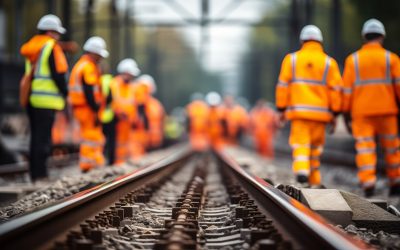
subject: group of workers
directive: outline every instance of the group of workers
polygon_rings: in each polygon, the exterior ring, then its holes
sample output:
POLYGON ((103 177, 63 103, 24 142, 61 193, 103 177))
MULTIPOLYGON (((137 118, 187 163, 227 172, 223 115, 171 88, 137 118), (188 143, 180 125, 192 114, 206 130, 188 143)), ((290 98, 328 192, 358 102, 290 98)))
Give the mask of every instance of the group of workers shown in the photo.
MULTIPOLYGON (((31 135, 30 146, 30 174, 33 182, 47 177, 46 160, 50 153, 52 138, 52 128, 57 112, 70 108, 74 119, 79 126, 80 150, 79 165, 82 172, 86 172, 94 168, 105 164, 105 159, 110 164, 116 164, 140 157, 146 150, 159 147, 162 143, 164 109, 160 102, 152 95, 156 90, 154 79, 148 75, 140 75, 140 71, 135 61, 129 58, 123 60, 118 64, 116 77, 102 73, 100 62, 109 56, 104 39, 97 36, 89 38, 84 44, 83 49, 84 53, 75 64, 72 69, 67 84, 68 64, 63 49, 58 42, 62 34, 66 32, 57 16, 49 14, 42 17, 36 25, 39 33, 22 46, 21 53, 26 59, 26 75, 32 75, 27 111, 30 122, 31 135), (106 140, 111 147, 104 148, 106 140)), ((62 140, 53 134, 53 139, 62 140)))
POLYGON ((193 94, 190 103, 186 106, 187 128, 190 142, 195 150, 205 150, 211 147, 218 150, 228 145, 238 145, 243 133, 248 132, 253 139, 255 147, 260 154, 269 157, 273 157, 273 140, 274 132, 277 127, 277 116, 273 109, 269 107, 265 101, 259 100, 254 108, 248 114, 245 108, 236 102, 232 96, 228 95, 222 100, 221 96, 216 92, 209 92, 203 101, 202 95, 198 93, 193 94))
MULTIPOLYGON (((390 194, 400 195, 400 159, 397 116, 400 99, 400 61, 397 55, 383 48, 383 41, 386 35, 384 25, 376 19, 370 19, 364 25, 361 32, 365 42, 361 49, 350 55, 345 62, 343 76, 341 76, 337 62, 323 51, 323 38, 320 29, 313 25, 306 25, 300 33, 301 49, 284 57, 276 90, 276 100, 277 114, 261 100, 249 114, 230 95, 223 99, 216 91, 208 93, 204 101, 200 94, 195 94, 186 109, 189 139, 194 149, 205 150, 211 146, 218 149, 226 145, 235 145, 243 133, 248 131, 252 134, 258 151, 265 156, 273 156, 272 137, 277 124, 283 125, 286 120, 292 121, 289 142, 293 150, 293 169, 298 182, 321 185, 320 163, 319 159, 323 149, 326 125, 331 124, 333 133, 337 116, 343 113, 348 130, 352 132, 356 142, 358 177, 367 197, 373 195, 376 182, 376 167, 377 161, 375 136, 379 138, 385 153, 386 171, 390 186, 390 194)), ((37 26, 39 33, 21 47, 21 53, 26 59, 26 74, 32 74, 31 88, 27 108, 31 128, 30 155, 30 173, 33 181, 47 176, 46 161, 51 145, 51 132, 57 112, 71 106, 73 116, 79 125, 80 149, 80 169, 85 172, 105 163, 105 154, 110 164, 124 162, 129 159, 138 157, 150 148, 157 148, 162 144, 164 110, 160 102, 152 96, 156 88, 153 77, 146 75, 140 76, 140 70, 133 59, 124 59, 118 64, 116 76, 101 74, 100 61, 109 55, 105 42, 101 37, 95 36, 88 39, 83 46, 84 53, 72 68, 67 85, 68 64, 63 50, 57 41, 66 32, 57 16, 45 15, 39 21, 37 26)))
POLYGON ((379 20, 371 19, 364 23, 361 33, 364 40, 363 46, 357 51, 348 56, 345 62, 343 76, 341 76, 337 62, 331 57, 324 53, 322 45, 323 37, 319 28, 313 25, 308 25, 303 28, 300 35, 301 49, 293 53, 286 55, 283 61, 276 89, 276 103, 281 123, 287 120, 291 120, 291 128, 289 142, 293 151, 293 160, 292 167, 298 182, 308 183, 312 185, 321 185, 320 162, 319 158, 323 149, 326 125, 330 123, 334 129, 336 122, 336 118, 340 113, 344 115, 346 126, 355 139, 356 157, 359 181, 367 197, 373 195, 377 179, 376 174, 377 157, 375 139, 379 138, 381 145, 384 150, 386 166, 386 174, 389 181, 390 195, 400 195, 400 160, 398 130, 398 104, 400 100, 400 61, 397 55, 383 48, 383 42, 386 35, 384 26, 379 20))

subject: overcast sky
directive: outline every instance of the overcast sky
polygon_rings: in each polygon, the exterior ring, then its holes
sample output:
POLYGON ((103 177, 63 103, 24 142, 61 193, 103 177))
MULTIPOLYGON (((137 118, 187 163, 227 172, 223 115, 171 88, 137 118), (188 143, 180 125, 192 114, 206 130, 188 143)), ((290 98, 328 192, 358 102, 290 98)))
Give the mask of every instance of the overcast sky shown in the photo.
MULTIPOLYGON (((248 37, 250 28, 243 26, 230 26, 222 24, 214 25, 208 27, 206 33, 206 43, 201 44, 201 27, 189 26, 178 29, 182 34, 190 46, 192 46, 206 70, 219 73, 223 76, 224 86, 227 92, 231 92, 237 95, 237 87, 240 68, 240 61, 242 54, 247 50, 248 37)), ((133 0, 134 6, 135 18, 140 22, 159 22, 166 21, 179 22, 185 19, 200 19, 201 15, 201 0, 133 0)), ((271 5, 276 4, 277 0, 209 0, 210 19, 237 19, 249 21, 258 21, 271 5)), ((119 0, 118 5, 121 8, 125 8, 127 0, 119 0)))

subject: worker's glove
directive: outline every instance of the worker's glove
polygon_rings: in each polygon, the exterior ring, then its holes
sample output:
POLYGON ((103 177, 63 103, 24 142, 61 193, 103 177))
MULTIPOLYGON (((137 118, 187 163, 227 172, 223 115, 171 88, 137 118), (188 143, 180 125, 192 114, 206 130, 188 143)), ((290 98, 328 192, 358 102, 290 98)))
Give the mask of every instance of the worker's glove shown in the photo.
POLYGON ((345 123, 346 128, 349 134, 352 134, 352 121, 350 113, 343 113, 343 115, 345 123))

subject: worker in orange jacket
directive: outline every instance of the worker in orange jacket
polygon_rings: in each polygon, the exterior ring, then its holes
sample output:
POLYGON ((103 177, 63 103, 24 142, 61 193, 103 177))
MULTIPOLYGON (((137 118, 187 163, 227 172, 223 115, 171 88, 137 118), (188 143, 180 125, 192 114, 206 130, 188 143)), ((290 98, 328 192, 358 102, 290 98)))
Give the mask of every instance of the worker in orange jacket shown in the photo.
POLYGON ((222 106, 223 112, 223 123, 224 135, 226 143, 233 145, 237 145, 243 133, 247 129, 248 123, 248 116, 246 110, 241 106, 235 102, 233 96, 228 95, 224 97, 224 102, 222 106))
POLYGON ((188 104, 186 108, 187 124, 187 131, 189 135, 189 140, 194 150, 202 151, 206 150, 209 146, 209 140, 207 131, 208 129, 209 112, 209 108, 207 104, 203 101, 203 97, 201 93, 194 93, 191 98, 191 103, 188 104))
POLYGON ((84 53, 77 62, 73 68, 70 76, 69 85, 69 101, 72 106, 74 117, 79 123, 81 134, 80 153, 79 164, 82 172, 86 172, 94 168, 104 164, 103 148, 104 144, 104 136, 102 132, 100 117, 100 111, 104 105, 104 99, 101 92, 101 72, 99 64, 103 58, 107 58, 109 54, 107 50, 105 41, 100 37, 95 36, 88 39, 83 46, 84 53))
POLYGON ((164 134, 163 130, 165 113, 164 108, 160 101, 154 97, 157 89, 156 84, 153 78, 149 75, 146 74, 139 77, 138 82, 147 86, 145 93, 146 95, 144 104, 145 108, 145 114, 148 120, 148 125, 147 136, 148 140, 147 147, 148 150, 153 150, 157 149, 161 147, 163 142, 164 134))
POLYGON ((375 19, 371 19, 364 23, 362 31, 362 35, 365 40, 365 44, 359 50, 347 57, 343 75, 344 84, 343 95, 343 110, 345 117, 347 126, 352 129, 353 135, 356 141, 355 147, 357 151, 356 162, 358 169, 358 175, 361 185, 365 192, 366 197, 373 195, 376 181, 376 165, 377 161, 376 150, 375 136, 378 136, 380 140, 385 153, 386 168, 386 172, 390 185, 390 195, 400 195, 400 162, 397 118, 398 110, 398 103, 400 95, 400 61, 397 55, 386 50, 382 46, 384 38, 386 34, 383 24, 379 21, 375 19))
POLYGON ((127 58, 121 61, 117 67, 118 75, 114 77, 110 85, 112 100, 112 108, 114 112, 116 120, 116 136, 115 163, 117 164, 125 162, 130 158, 129 145, 129 138, 132 126, 136 122, 137 116, 134 100, 134 90, 132 85, 134 80, 140 73, 137 63, 132 59, 127 58))
POLYGON ((224 136, 224 114, 223 109, 221 106, 221 97, 218 93, 214 92, 209 92, 206 96, 206 101, 209 107, 208 131, 210 142, 213 148, 219 150, 223 148, 226 144, 224 136))
POLYGON ((250 125, 249 130, 253 137, 256 148, 259 154, 270 158, 274 158, 274 150, 273 139, 277 126, 278 122, 277 117, 274 110, 268 107, 267 103, 263 100, 259 100, 254 108, 250 111, 250 125))
POLYGON ((51 134, 56 112, 64 109, 65 105, 65 99, 67 95, 67 85, 65 79, 65 75, 68 70, 68 66, 64 52, 58 42, 60 38, 66 31, 62 26, 60 19, 57 16, 49 14, 42 17, 38 22, 37 27, 39 34, 35 36, 22 46, 20 51, 22 56, 26 57, 26 70, 25 74, 28 75, 33 71, 27 111, 30 123, 31 136, 30 143, 30 153, 29 166, 30 176, 33 181, 37 181, 48 177, 46 165, 46 160, 50 153, 52 139, 51 134))
POLYGON ((312 185, 320 185, 321 179, 319 168, 320 163, 319 158, 322 153, 325 135, 325 128, 328 122, 334 124, 336 115, 341 111, 341 91, 342 81, 338 66, 336 61, 324 53, 322 45, 323 38, 320 29, 313 25, 307 25, 301 30, 300 39, 302 46, 299 51, 286 55, 283 61, 276 90, 276 103, 281 121, 286 119, 291 120, 291 128, 289 142, 293 150, 293 164, 292 166, 298 182, 303 183, 307 182, 312 185))

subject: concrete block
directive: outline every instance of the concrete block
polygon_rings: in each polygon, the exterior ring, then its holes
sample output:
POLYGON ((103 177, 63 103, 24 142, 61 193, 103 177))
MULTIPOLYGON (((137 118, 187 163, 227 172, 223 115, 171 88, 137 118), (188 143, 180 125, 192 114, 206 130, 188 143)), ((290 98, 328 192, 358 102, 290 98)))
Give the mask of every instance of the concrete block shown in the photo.
POLYGON ((378 199, 368 199, 366 200, 377 206, 385 210, 387 210, 388 204, 386 200, 378 199))
POLYGON ((303 188, 301 191, 300 199, 302 203, 303 203, 322 216, 334 224, 338 224, 344 226, 352 224, 352 217, 353 213, 346 201, 342 196, 338 190, 334 189, 312 189, 303 188))
POLYGON ((356 226, 371 229, 377 232, 381 230, 391 233, 400 233, 400 218, 390 213, 374 204, 363 198, 352 193, 341 191, 341 194, 353 211, 353 215, 352 219, 356 226))

